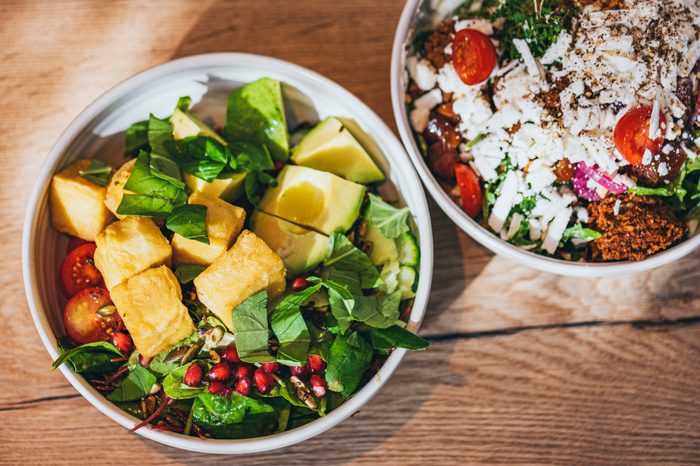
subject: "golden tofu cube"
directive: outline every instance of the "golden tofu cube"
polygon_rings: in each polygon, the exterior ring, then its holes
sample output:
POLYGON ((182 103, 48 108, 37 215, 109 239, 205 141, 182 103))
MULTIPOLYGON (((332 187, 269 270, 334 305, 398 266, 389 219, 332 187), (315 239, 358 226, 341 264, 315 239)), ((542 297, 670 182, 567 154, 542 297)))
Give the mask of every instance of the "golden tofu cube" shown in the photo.
MULTIPOLYGON (((117 218, 122 219, 126 217, 117 213, 117 209, 121 202, 125 192, 124 187, 133 169, 136 159, 134 158, 121 166, 112 177, 106 188, 105 203, 107 207, 117 218)), ((130 191, 126 191, 127 193, 131 193, 130 191)))
POLYGON ((87 241, 94 241, 98 234, 113 220, 113 216, 104 204, 106 189, 82 177, 78 172, 86 169, 90 166, 91 160, 78 160, 53 176, 49 193, 50 212, 53 226, 57 230, 77 237, 87 241))
POLYGON ((245 219, 245 210, 220 199, 196 192, 189 196, 189 204, 203 205, 207 207, 206 220, 209 244, 186 238, 178 234, 174 235, 171 243, 173 250, 173 259, 175 264, 188 264, 209 265, 218 257, 225 253, 231 246, 235 239, 242 230, 245 219))
POLYGON ((112 224, 99 234, 96 239, 96 249, 94 257, 95 265, 101 273, 109 291, 117 285, 139 273, 149 268, 162 265, 171 265, 172 250, 170 244, 153 221, 148 217, 128 216, 123 219, 112 224))
POLYGON ((195 287, 200 301, 212 311, 232 331, 232 311, 237 306, 252 295, 263 290, 267 290, 269 299, 273 299, 284 292, 286 285, 285 278, 286 272, 282 259, 268 247, 266 243, 249 230, 243 230, 233 247, 217 259, 194 280, 195 287))
POLYGON ((173 273, 166 265, 146 270, 132 277, 115 287, 110 293, 117 310, 130 334, 138 351, 146 357, 152 357, 193 333, 195 329, 186 307, 182 302, 182 293, 179 283, 173 273))

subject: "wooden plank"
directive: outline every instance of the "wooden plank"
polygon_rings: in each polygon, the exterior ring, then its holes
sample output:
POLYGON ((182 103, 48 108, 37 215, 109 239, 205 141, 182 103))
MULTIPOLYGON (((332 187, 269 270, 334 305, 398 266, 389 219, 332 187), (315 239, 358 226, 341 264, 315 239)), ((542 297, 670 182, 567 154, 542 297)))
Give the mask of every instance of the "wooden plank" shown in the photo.
MULTIPOLYGON (((438 341, 428 352, 410 354, 383 391, 354 417, 317 438, 278 452, 246 456, 234 459, 182 452, 133 436, 104 417, 69 389, 63 393, 73 398, 32 402, 2 412, 0 455, 7 463, 29 462, 39 464, 232 464, 379 464, 551 463, 564 464, 694 463, 700 453, 700 386, 697 382, 700 357, 700 325, 637 329, 628 326, 528 331, 509 336, 438 341)), ((33 396, 45 393, 39 389, 32 393, 3 381, 2 390, 14 390, 18 396, 33 396)), ((44 376, 42 382, 49 385, 61 376, 44 376)))

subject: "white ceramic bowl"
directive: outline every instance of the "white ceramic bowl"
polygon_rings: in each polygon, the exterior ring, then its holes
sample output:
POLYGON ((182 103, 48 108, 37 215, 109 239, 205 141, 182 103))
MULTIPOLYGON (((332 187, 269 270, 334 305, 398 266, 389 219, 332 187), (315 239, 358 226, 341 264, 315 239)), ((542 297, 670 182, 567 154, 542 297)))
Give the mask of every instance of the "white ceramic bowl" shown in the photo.
MULTIPOLYGON (((406 79, 405 64, 408 47, 415 31, 431 24, 432 19, 428 7, 428 3, 437 3, 420 0, 408 0, 402 13, 394 39, 391 67, 391 93, 394 115, 401 138, 422 180, 430 193, 437 203, 453 222, 474 239, 495 253, 500 254, 516 262, 547 272, 570 276, 599 277, 620 275, 644 271, 670 263, 688 254, 700 246, 700 233, 671 248, 641 261, 610 263, 580 263, 551 258, 521 249, 503 240, 483 227, 467 215, 458 204, 453 201, 440 185, 427 165, 416 143, 408 117, 405 102, 406 79)), ((443 0, 444 4, 451 0, 443 0)))
MULTIPOLYGON (((98 156, 105 160, 120 158, 124 148, 124 130, 133 122, 147 118, 150 112, 160 116, 170 113, 180 95, 190 95, 195 103, 194 112, 222 124, 225 114, 226 96, 233 89, 264 76, 282 81, 290 122, 314 121, 332 115, 353 119, 372 140, 362 141, 375 153, 385 154, 379 162, 389 179, 385 189, 393 190, 395 186, 410 209, 419 238, 422 254, 419 285, 409 324, 411 329, 417 329, 424 315, 431 283, 433 246, 429 211, 420 182, 399 141, 381 119, 353 95, 328 79, 299 66, 267 57, 232 53, 222 53, 196 56, 175 60, 140 73, 116 86, 87 107, 68 127, 55 144, 40 172, 28 206, 24 225, 22 250, 24 282, 30 310, 40 336, 52 358, 59 356, 56 338, 64 334, 61 315, 65 300, 58 291, 58 269, 65 253, 66 239, 50 227, 47 190, 53 174, 73 160, 98 156)), ((380 370, 358 393, 328 415, 297 429, 265 437, 242 440, 206 440, 142 427, 137 434, 164 444, 192 451, 227 454, 248 453, 270 450, 302 441, 325 431, 352 415, 370 400, 386 382, 404 356, 405 350, 395 350, 380 370)), ((114 406, 64 364, 60 370, 72 385, 100 411, 126 428, 133 428, 139 420, 114 406)))

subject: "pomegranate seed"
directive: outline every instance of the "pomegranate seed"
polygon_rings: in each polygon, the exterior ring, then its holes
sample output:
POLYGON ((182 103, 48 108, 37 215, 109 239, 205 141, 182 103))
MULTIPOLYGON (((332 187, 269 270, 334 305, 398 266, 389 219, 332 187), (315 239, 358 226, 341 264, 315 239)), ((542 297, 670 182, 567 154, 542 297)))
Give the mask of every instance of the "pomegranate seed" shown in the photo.
POLYGON ((112 342, 117 349, 123 354, 128 355, 133 351, 134 347, 132 340, 130 336, 124 333, 120 332, 115 332, 112 337, 112 342))
POLYGON ((326 383, 324 379, 318 375, 312 375, 310 379, 310 383, 312 387, 312 390, 317 397, 322 397, 326 395, 327 388, 326 383))
POLYGON ((226 360, 230 362, 240 362, 240 359, 237 352, 235 345, 232 345, 225 347, 221 354, 221 357, 226 360))
POLYGON ((234 388, 236 392, 244 396, 249 396, 251 392, 251 382, 249 378, 245 377, 239 379, 236 383, 234 388))
POLYGON ((305 276, 299 276, 293 280, 290 286, 291 288, 292 289, 296 291, 300 291, 312 286, 312 283, 307 280, 305 276))
POLYGON ((199 386, 202 380, 203 372, 201 366, 197 363, 192 363, 188 368, 185 374, 184 379, 185 384, 191 387, 195 387, 199 386))
POLYGON ((230 395, 231 391, 230 387, 228 387, 221 382, 217 381, 211 381, 208 386, 208 391, 213 394, 217 394, 227 398, 230 395))
POLYGON ((256 387, 260 393, 265 394, 269 392, 273 389, 276 382, 272 374, 265 372, 262 368, 255 370, 254 377, 254 381, 256 387))
POLYGON ((312 374, 323 374, 326 368, 326 364, 320 356, 314 355, 309 355, 307 359, 307 364, 312 374))
POLYGON ((307 365, 303 365, 301 366, 291 366, 290 369, 291 374, 300 377, 307 375, 308 371, 308 367, 307 365))
POLYGON ((228 363, 224 362, 220 362, 212 366, 212 368, 208 371, 207 376, 209 380, 215 381, 219 381, 223 382, 227 380, 231 377, 231 369, 228 363))
POLYGON ((270 374, 278 374, 281 368, 280 364, 276 362, 271 362, 269 363, 265 363, 261 364, 261 366, 262 370, 270 374))
POLYGON ((251 379, 253 376, 253 366, 247 363, 240 363, 235 366, 233 374, 236 379, 241 379, 246 378, 251 379))

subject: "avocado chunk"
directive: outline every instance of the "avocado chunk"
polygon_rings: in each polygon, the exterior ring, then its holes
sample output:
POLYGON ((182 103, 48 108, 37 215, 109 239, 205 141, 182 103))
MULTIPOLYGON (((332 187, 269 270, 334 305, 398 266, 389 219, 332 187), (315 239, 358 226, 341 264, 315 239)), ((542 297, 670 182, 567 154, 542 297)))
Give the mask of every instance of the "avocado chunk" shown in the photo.
POLYGON ((343 124, 340 120, 334 117, 329 117, 317 125, 292 149, 291 158, 293 162, 299 165, 329 172, 359 183, 370 183, 385 180, 384 175, 368 153, 343 124))
POLYGON ((218 178, 211 182, 208 182, 199 178, 194 175, 185 172, 183 177, 186 185, 191 192, 198 192, 213 197, 217 197, 230 202, 237 200, 244 193, 244 183, 247 173, 235 173, 226 178, 218 178))
POLYGON ((289 155, 289 147, 285 114, 280 82, 269 78, 261 78, 234 91, 229 95, 227 105, 227 118, 224 130, 225 138, 230 141, 249 142, 265 144, 275 160, 286 161, 289 155))
POLYGON ((267 213, 328 235, 334 232, 346 232, 353 224, 359 215, 365 191, 365 186, 344 179, 333 174, 306 167, 287 165, 282 170, 277 179, 277 186, 267 190, 259 204, 259 208, 267 213))
POLYGON ((287 270, 287 279, 288 279, 313 269, 326 259, 329 253, 329 238, 326 236, 258 210, 253 213, 250 222, 251 230, 266 243, 275 253, 281 257, 287 270))
POLYGON ((170 119, 173 129, 173 138, 176 140, 184 139, 192 136, 205 136, 210 137, 224 144, 225 142, 215 131, 195 116, 188 112, 185 112, 176 108, 170 119))
POLYGON ((399 256, 396 242, 392 239, 384 237, 378 229, 368 221, 367 226, 366 233, 363 240, 371 244, 369 256, 373 264, 380 266, 391 262, 398 261, 399 256))

